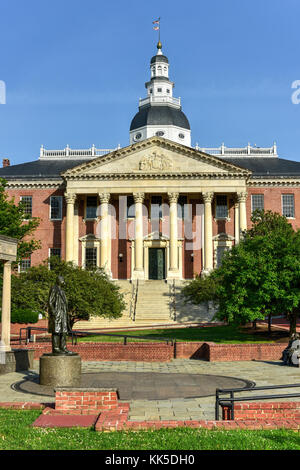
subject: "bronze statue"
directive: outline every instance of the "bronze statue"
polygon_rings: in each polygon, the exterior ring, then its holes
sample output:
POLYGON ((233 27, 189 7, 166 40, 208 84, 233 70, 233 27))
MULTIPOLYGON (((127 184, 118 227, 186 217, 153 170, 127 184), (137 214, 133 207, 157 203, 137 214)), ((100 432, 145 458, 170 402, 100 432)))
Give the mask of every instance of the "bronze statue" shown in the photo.
POLYGON ((48 326, 48 330, 52 335, 52 354, 59 355, 74 354, 67 349, 66 342, 67 335, 71 330, 69 323, 67 305, 67 299, 63 289, 64 279, 62 276, 58 276, 55 285, 51 288, 49 296, 48 305, 49 321, 48 326))

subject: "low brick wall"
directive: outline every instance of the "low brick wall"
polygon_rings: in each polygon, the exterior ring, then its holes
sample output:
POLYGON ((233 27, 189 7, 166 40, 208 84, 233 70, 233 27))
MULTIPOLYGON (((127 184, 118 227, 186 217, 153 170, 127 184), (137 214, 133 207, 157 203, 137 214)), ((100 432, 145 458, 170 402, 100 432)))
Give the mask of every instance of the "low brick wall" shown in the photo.
POLYGON ((117 389, 82 388, 61 388, 63 387, 55 389, 55 412, 67 414, 92 414, 94 415, 105 410, 115 410, 118 406, 118 396, 117 389))
POLYGON ((214 344, 215 343, 199 342, 176 342, 174 350, 174 357, 184 359, 202 359, 209 360, 209 348, 210 344, 214 344))
MULTIPOLYGON (((178 342, 173 346, 165 343, 151 342, 122 344, 109 342, 105 343, 95 342, 83 342, 76 345, 68 344, 68 350, 79 353, 83 361, 132 361, 155 362, 166 362, 172 360, 173 358, 198 359, 206 360, 211 362, 232 361, 267 360, 281 360, 282 352, 289 343, 259 344, 218 344, 210 342, 178 342)), ((44 343, 30 343, 27 345, 13 345, 13 349, 22 348, 35 349, 34 359, 39 359, 39 357, 45 353, 50 353, 52 349, 50 342, 44 343)))
POLYGON ((223 344, 207 343, 209 348, 208 359, 210 361, 238 361, 261 360, 280 360, 282 355, 282 351, 287 347, 288 343, 242 344, 223 344))
MULTIPOLYGON (((261 402, 249 403, 245 402, 245 403, 234 404, 234 420, 266 420, 273 419, 271 420, 284 419, 300 419, 300 402, 261 402)), ((230 419, 230 409, 225 405, 222 410, 222 418, 226 420, 230 419)))
MULTIPOLYGON (((173 346, 162 343, 130 343, 126 345, 115 343, 86 342, 75 345, 68 344, 68 350, 78 353, 83 361, 131 361, 154 362, 164 362, 172 360, 174 356, 174 350, 173 346)), ((19 347, 33 349, 35 350, 34 358, 39 359, 43 354, 52 352, 51 343, 30 343, 27 345, 14 346, 15 349, 19 347)))

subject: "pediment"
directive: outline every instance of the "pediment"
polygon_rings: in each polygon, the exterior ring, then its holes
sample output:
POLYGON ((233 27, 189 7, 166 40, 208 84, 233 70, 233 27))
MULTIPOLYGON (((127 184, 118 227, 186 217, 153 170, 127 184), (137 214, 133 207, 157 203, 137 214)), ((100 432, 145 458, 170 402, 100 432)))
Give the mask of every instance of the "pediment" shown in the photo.
POLYGON ((231 174, 244 177, 252 173, 247 170, 208 154, 161 138, 154 137, 137 144, 117 150, 106 155, 82 164, 67 171, 61 175, 67 178, 92 178, 110 175, 110 177, 119 176, 141 177, 147 175, 176 175, 181 174, 222 175, 231 174))
POLYGON ((101 240, 94 235, 95 234, 89 233, 91 234, 87 234, 79 238, 79 241, 84 242, 93 242, 99 240, 101 240))

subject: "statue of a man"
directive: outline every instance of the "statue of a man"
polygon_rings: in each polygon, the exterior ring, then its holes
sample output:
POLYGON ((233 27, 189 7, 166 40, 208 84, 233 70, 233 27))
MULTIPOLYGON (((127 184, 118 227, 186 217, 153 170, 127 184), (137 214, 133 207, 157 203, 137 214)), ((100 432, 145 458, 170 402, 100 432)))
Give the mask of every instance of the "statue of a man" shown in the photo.
POLYGON ((64 286, 64 279, 62 276, 58 276, 55 285, 51 288, 49 296, 48 305, 49 321, 48 326, 48 330, 52 335, 52 354, 59 355, 74 354, 67 350, 66 343, 66 339, 67 335, 70 330, 68 317, 67 300, 65 293, 62 287, 64 286))

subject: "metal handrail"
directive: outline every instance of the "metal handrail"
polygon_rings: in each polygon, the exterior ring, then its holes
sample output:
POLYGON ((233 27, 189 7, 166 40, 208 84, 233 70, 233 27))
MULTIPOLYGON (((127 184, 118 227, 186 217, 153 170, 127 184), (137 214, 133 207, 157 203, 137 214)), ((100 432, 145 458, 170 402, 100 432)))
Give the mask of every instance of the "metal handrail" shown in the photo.
POLYGON ((133 281, 132 286, 132 291, 130 305, 130 311, 129 316, 132 321, 135 321, 136 312, 136 308, 138 291, 138 280, 134 281, 136 282, 133 281))
POLYGON ((169 286, 169 315, 171 320, 176 321, 176 287, 175 280, 174 278, 169 286))
POLYGON ((169 338, 163 337, 159 337, 151 338, 144 336, 139 336, 119 334, 110 333, 94 332, 89 332, 77 330, 75 332, 73 329, 71 333, 72 337, 72 345, 77 344, 77 337, 82 336, 80 337, 87 336, 108 336, 124 338, 123 344, 126 345, 127 343, 127 339, 129 338, 138 339, 142 339, 150 341, 163 341, 172 346, 173 346, 176 341, 176 340, 169 338), (74 342, 74 337, 75 338, 75 344, 74 342))
MULTIPOLYGON (((165 344, 170 344, 172 347, 177 341, 171 338, 161 337, 157 337, 151 338, 144 336, 139 336, 110 333, 96 332, 90 332, 78 330, 71 330, 68 334, 72 339, 72 345, 77 344, 77 337, 92 336, 108 336, 124 338, 123 343, 126 346, 128 338, 137 339, 141 339, 151 341, 162 341, 167 343, 165 344)), ((31 330, 36 330, 49 332, 47 328, 35 327, 24 327, 20 328, 19 341, 21 345, 22 339, 22 330, 26 330, 26 337, 25 339, 26 343, 30 343, 31 330)))
POLYGON ((135 289, 134 302, 133 315, 132 320, 135 321, 136 313, 136 309, 138 293, 139 282, 140 281, 136 280, 136 285, 135 289))
POLYGON ((300 393, 294 394, 288 394, 258 395, 242 397, 234 397, 234 393, 238 393, 248 391, 270 390, 275 389, 300 388, 300 383, 296 384, 289 384, 279 385, 252 387, 229 389, 216 389, 215 417, 214 419, 218 421, 220 417, 219 414, 219 407, 226 405, 230 408, 230 415, 229 419, 234 421, 234 403, 244 401, 265 400, 270 399, 293 398, 300 397, 300 393), (229 394, 229 397, 220 397, 221 394, 229 394))
POLYGON ((44 331, 48 332, 48 328, 36 327, 29 326, 31 327, 24 327, 20 328, 19 335, 19 344, 22 344, 22 330, 25 330, 26 332, 26 336, 25 340, 27 344, 28 343, 30 342, 31 335, 31 331, 33 330, 44 331))

